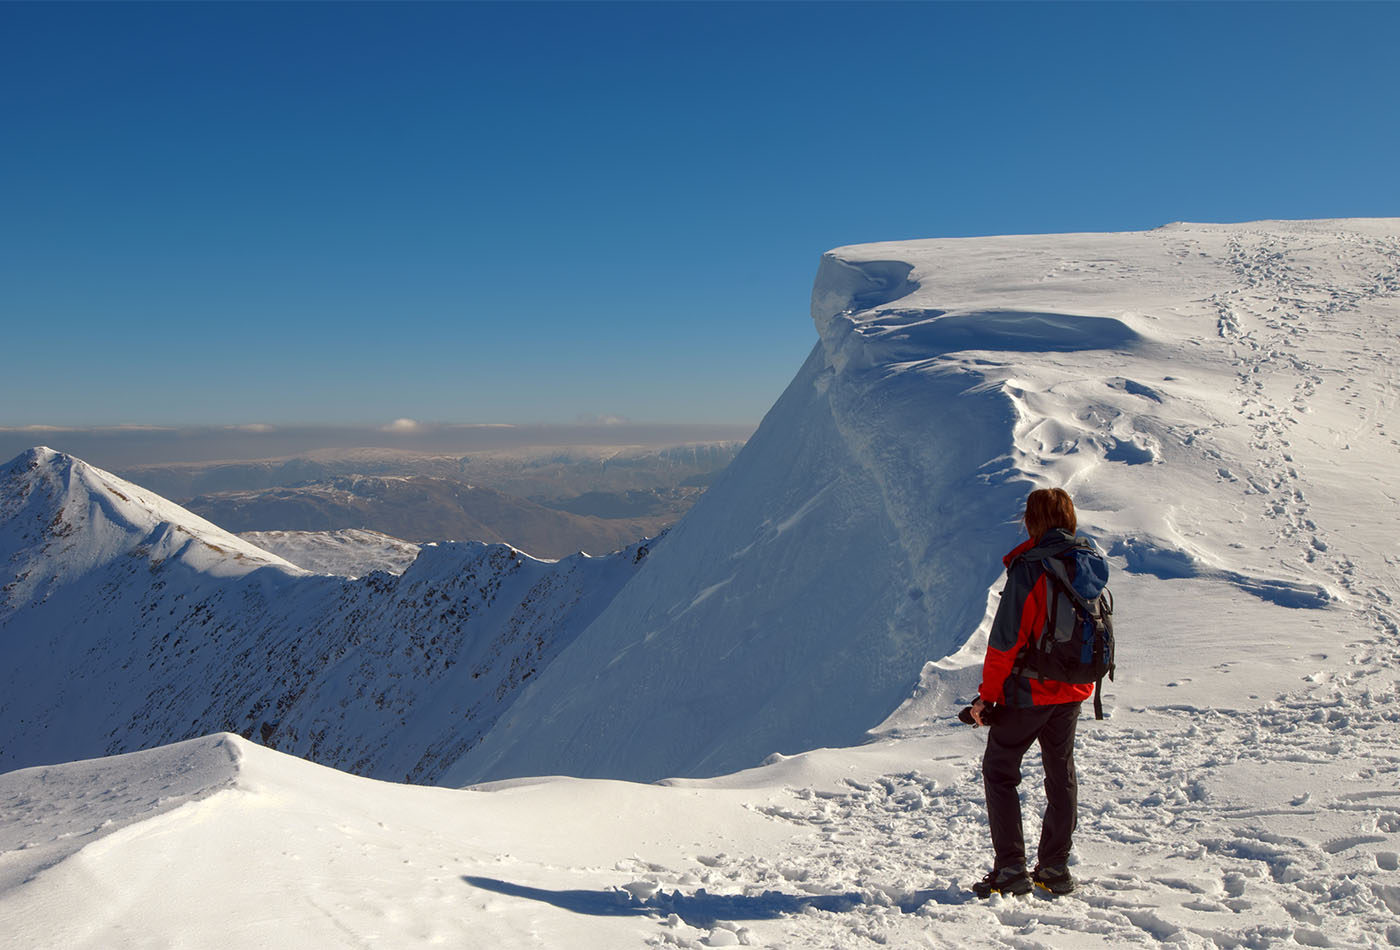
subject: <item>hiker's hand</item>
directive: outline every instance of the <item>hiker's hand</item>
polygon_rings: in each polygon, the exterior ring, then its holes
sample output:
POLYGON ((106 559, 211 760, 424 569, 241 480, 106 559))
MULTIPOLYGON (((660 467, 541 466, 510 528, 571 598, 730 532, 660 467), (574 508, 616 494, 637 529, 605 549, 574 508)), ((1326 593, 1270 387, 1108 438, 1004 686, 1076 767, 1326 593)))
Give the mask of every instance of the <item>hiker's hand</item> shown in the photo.
POLYGON ((986 708, 986 704, 980 696, 971 704, 971 715, 975 723, 979 726, 988 726, 983 714, 986 708))

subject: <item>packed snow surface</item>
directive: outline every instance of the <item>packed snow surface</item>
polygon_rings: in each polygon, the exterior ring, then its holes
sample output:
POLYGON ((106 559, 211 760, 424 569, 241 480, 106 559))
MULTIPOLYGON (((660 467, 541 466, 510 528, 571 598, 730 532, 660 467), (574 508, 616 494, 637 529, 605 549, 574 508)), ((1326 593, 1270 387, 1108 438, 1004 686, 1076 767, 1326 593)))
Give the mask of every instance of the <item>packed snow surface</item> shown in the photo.
POLYGON ((239 537, 264 550, 269 551, 308 571, 355 578, 376 571, 400 575, 417 558, 422 545, 375 531, 363 529, 342 529, 333 531, 303 531, 289 530, 242 532, 239 537))
MULTIPOLYGON (((33 947, 463 945, 509 947, 1363 947, 1400 945, 1400 583, 1396 558, 1397 382, 1391 360, 1400 310, 1400 220, 1173 225, 1147 233, 942 240, 842 248, 824 257, 812 298, 820 341, 805 366, 733 467, 515 700, 481 744, 451 770, 459 779, 567 771, 648 778, 711 774, 649 785, 598 779, 520 778, 461 790, 394 785, 333 771, 224 734, 115 758, 20 769, 0 778, 0 920, 11 943, 33 947), (1109 719, 1080 723, 1080 816, 1073 871, 1084 883, 1073 897, 976 900, 966 891, 990 860, 978 765, 983 734, 951 718, 975 690, 987 623, 1027 489, 1062 484, 1112 563, 1121 674, 1108 691, 1109 719)), ((1024 787, 1030 841, 1043 800, 1034 752, 1024 787)))

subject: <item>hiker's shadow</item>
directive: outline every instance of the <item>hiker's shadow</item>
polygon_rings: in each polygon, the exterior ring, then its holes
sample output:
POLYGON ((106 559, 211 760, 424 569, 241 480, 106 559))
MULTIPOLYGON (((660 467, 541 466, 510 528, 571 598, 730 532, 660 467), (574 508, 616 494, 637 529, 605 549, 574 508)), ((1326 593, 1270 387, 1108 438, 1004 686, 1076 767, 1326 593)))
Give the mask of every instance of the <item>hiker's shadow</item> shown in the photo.
POLYGON ((865 902, 861 894, 855 893, 832 895, 795 895, 772 891, 755 896, 710 894, 702 889, 691 895, 660 891, 645 899, 639 899, 624 890, 548 890, 485 877, 463 876, 465 882, 475 887, 504 895, 540 901, 575 913, 596 916, 665 916, 674 914, 691 926, 708 926, 719 920, 766 920, 803 912, 808 909, 841 912, 850 910, 865 902))

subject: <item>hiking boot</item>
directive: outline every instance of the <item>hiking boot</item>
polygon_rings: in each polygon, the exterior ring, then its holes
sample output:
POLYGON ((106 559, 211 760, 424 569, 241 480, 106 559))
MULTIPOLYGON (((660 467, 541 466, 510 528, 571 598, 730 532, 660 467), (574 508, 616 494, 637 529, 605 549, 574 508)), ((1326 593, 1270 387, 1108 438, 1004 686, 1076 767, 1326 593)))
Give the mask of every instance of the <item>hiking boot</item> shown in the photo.
POLYGON ((1022 895, 1029 893, 1032 888, 1032 881, 1023 868, 995 869, 980 881, 972 885, 972 891, 977 897, 985 899, 993 894, 1022 895))
POLYGON ((1069 894, 1075 890, 1077 885, 1066 866, 1050 866, 1042 867, 1038 866, 1033 873, 1033 879, 1036 886, 1057 895, 1069 894))

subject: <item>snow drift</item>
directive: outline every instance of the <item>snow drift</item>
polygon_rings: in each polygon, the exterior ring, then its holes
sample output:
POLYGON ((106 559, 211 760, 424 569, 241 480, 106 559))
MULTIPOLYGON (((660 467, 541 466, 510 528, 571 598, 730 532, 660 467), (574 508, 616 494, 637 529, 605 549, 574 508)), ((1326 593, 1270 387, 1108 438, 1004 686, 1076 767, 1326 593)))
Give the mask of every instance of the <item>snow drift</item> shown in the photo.
MULTIPOLYGON (((446 775, 455 783, 512 775, 558 773, 634 778, 716 774, 753 764, 767 755, 859 741, 912 693, 924 665, 974 641, 1004 554, 1018 539, 1020 503, 1033 486, 1067 486, 1081 507, 1082 526, 1135 570, 1170 576, 1216 576, 1253 595, 1287 607, 1323 607, 1348 586, 1307 499, 1308 466, 1333 464, 1342 440, 1325 425, 1310 425, 1307 404, 1323 386, 1328 350, 1309 355, 1308 334, 1327 335, 1337 314, 1359 311, 1384 334, 1399 256, 1393 222, 1360 222, 1217 226, 1178 225, 1143 233, 940 240, 836 249, 823 257, 811 300, 820 342, 739 457, 618 596, 521 697, 482 744, 446 775), (1285 524, 1286 543, 1254 551, 1252 535, 1193 511, 1193 502, 1285 524)), ((1374 473, 1356 471, 1353 496, 1393 506, 1374 473)), ((1360 369, 1367 379, 1388 378, 1380 361, 1360 369)))

